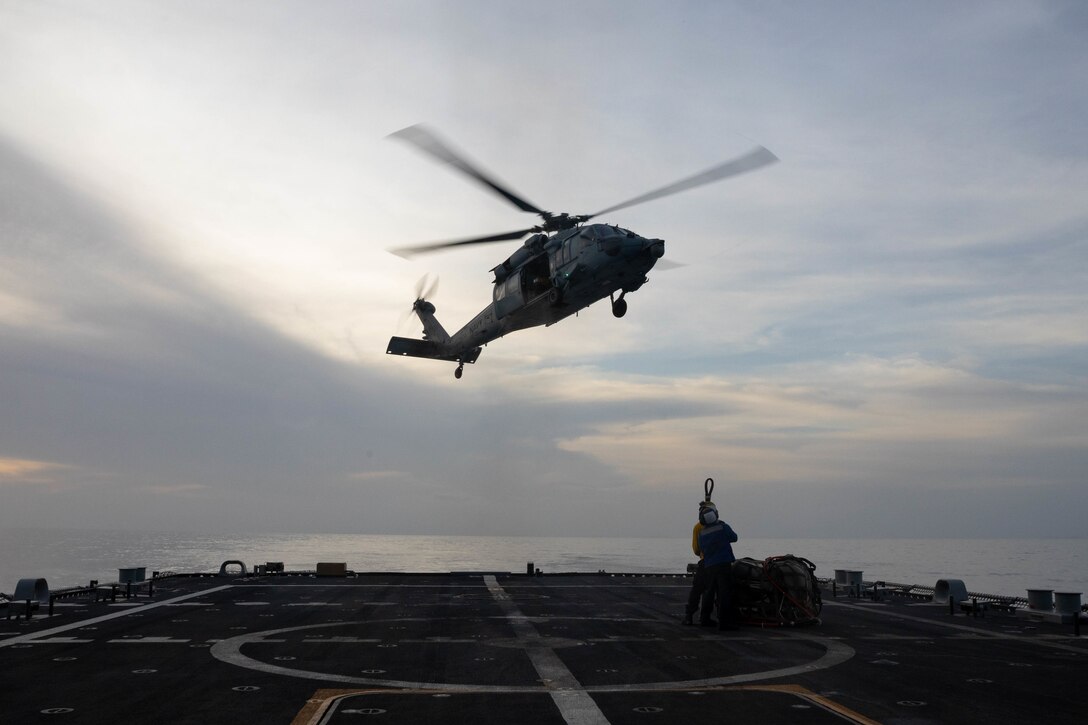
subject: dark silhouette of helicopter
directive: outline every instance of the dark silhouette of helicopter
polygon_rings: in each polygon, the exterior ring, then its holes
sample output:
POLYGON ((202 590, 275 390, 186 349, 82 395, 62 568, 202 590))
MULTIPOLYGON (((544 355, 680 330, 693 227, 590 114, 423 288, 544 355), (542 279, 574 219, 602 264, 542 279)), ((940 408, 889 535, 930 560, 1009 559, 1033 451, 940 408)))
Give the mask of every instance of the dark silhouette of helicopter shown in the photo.
POLYGON ((608 296, 614 316, 623 317, 627 310, 626 294, 635 291, 648 281, 646 275, 664 254, 664 240, 645 238, 621 227, 605 224, 585 224, 595 217, 750 171, 778 161, 773 153, 761 146, 740 157, 589 215, 556 214, 542 210, 499 183, 451 149, 432 132, 418 124, 391 134, 459 171, 506 199, 520 210, 541 216, 543 223, 529 228, 485 236, 395 249, 390 251, 404 257, 453 247, 521 239, 530 234, 521 247, 494 269, 493 301, 454 335, 449 335, 435 317, 435 308, 420 285, 412 309, 424 325, 423 339, 391 337, 386 353, 456 362, 455 378, 461 378, 465 363, 475 363, 483 345, 516 330, 555 323, 608 296))

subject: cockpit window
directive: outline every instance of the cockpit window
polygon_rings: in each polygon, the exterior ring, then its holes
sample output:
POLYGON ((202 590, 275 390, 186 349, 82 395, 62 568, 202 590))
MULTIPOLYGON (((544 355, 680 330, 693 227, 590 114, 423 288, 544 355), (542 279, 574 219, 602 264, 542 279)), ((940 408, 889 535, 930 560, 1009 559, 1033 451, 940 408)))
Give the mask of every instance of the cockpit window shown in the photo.
POLYGON ((596 224, 583 228, 582 233, 583 237, 592 240, 598 240, 615 236, 616 232, 615 227, 608 225, 600 224, 596 224))

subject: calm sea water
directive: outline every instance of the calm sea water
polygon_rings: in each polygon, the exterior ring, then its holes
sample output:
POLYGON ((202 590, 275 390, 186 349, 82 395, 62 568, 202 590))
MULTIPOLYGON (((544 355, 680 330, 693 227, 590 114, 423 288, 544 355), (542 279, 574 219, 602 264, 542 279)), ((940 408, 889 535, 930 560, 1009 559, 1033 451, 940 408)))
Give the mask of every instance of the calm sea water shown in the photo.
MULTIPOLYGON (((529 560, 546 572, 571 572, 682 573, 692 557, 689 538, 562 538, 450 536, 314 535, 287 534, 222 536, 168 533, 63 530, 41 531, 11 529, 0 532, 0 592, 11 592, 20 577, 45 577, 53 589, 94 580, 116 581, 119 567, 142 566, 152 570, 217 571, 224 560, 239 559, 248 565, 281 560, 288 569, 313 569, 318 561, 346 562, 355 571, 436 572, 475 570, 523 572, 529 560)), ((734 545, 738 557, 764 558, 787 553, 805 557, 817 565, 817 576, 830 577, 836 568, 864 570, 865 578, 931 586, 940 578, 962 578, 970 591, 1023 596, 1028 587, 1088 593, 1088 539, 746 539, 734 545)))

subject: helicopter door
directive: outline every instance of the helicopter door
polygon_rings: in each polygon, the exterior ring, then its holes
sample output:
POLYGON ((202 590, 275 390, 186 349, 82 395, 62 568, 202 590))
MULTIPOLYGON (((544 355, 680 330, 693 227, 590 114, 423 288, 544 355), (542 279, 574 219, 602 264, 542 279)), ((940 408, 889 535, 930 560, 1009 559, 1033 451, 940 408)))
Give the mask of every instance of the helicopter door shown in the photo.
POLYGON ((528 261, 521 270, 520 276, 523 296, 526 301, 530 301, 550 291, 552 286, 549 270, 548 254, 542 254, 528 261))

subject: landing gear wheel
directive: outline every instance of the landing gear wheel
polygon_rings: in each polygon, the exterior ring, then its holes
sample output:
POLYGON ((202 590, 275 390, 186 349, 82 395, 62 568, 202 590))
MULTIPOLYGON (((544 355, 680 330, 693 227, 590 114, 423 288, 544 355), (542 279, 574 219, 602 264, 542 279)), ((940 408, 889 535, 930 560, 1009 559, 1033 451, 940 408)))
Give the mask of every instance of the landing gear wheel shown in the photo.
POLYGON ((463 374, 463 364, 459 364, 455 371, 455 378, 460 380, 463 374))
POLYGON ((561 294, 558 288, 552 287, 549 292, 549 302, 553 305, 558 305, 561 300, 561 294))
POLYGON ((612 304, 612 309, 613 315, 617 318, 621 318, 627 313, 627 301, 621 296, 620 298, 613 301, 612 304))

